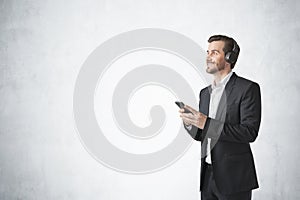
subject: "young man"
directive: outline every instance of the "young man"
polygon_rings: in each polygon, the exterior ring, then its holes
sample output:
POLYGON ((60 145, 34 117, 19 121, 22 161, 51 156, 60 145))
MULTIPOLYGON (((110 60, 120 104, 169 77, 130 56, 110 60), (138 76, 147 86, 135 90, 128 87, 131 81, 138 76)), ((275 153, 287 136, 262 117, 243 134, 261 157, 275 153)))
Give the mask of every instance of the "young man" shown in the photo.
POLYGON ((189 134, 196 140, 201 142, 202 146, 201 173, 200 188, 202 200, 246 200, 251 199, 252 190, 258 187, 258 183, 250 143, 255 141, 258 134, 261 117, 261 98, 259 85, 256 83, 238 76, 232 70, 234 67, 238 57, 240 49, 235 40, 229 37, 221 35, 214 35, 209 38, 209 43, 207 53, 207 65, 206 72, 214 76, 214 80, 212 84, 200 91, 200 95, 199 112, 186 104, 185 108, 193 113, 184 113, 184 109, 180 109, 180 115, 189 134))

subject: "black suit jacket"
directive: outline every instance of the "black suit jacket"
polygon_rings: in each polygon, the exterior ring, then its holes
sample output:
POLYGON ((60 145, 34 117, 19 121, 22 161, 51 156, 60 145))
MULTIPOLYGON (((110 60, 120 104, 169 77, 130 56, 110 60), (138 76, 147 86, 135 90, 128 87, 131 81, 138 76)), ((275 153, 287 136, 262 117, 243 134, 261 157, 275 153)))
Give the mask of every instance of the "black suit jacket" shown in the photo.
MULTIPOLYGON (((258 134, 261 118, 261 98, 259 85, 256 83, 238 76, 233 73, 225 88, 220 101, 215 119, 208 118, 203 130, 193 126, 191 130, 186 129, 195 140, 201 141, 202 146, 201 151, 202 156, 201 163, 201 171, 200 190, 202 190, 203 176, 203 163, 206 157, 207 137, 211 138, 211 154, 214 177, 217 186, 220 192, 224 194, 230 194, 243 191, 247 191, 258 188, 258 182, 253 157, 249 143, 254 142, 258 134)), ((199 111, 208 116, 209 114, 209 109, 211 86, 208 86, 200 91, 199 111)))

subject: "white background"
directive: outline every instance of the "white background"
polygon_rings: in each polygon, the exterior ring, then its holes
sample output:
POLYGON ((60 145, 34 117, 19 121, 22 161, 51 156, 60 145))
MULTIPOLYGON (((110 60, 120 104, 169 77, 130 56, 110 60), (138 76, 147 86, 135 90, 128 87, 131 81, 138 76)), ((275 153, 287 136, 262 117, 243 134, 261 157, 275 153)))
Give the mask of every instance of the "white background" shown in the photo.
POLYGON ((299 52, 300 10, 299 1, 270 0, 260 1, 225 1, 175 0, 157 1, 134 0, 88 1, 9 1, 1 0, 0 5, 0 172, 0 199, 54 199, 153 200, 180 200, 185 199, 194 200, 199 199, 199 157, 200 145, 196 142, 182 158, 170 167, 155 173, 144 175, 132 175, 120 173, 105 167, 91 157, 81 144, 76 132, 72 112, 72 98, 75 81, 81 66, 87 57, 98 45, 117 34, 140 28, 164 28, 181 33, 189 37, 206 49, 208 37, 213 34, 224 34, 234 37, 240 45, 241 53, 235 70, 237 74, 258 82, 261 87, 263 104, 261 128, 257 140, 252 144, 259 180, 260 188, 253 192, 253 199, 292 199, 300 199, 299 150, 299 119, 298 115, 300 98, 298 69, 300 64, 299 52))

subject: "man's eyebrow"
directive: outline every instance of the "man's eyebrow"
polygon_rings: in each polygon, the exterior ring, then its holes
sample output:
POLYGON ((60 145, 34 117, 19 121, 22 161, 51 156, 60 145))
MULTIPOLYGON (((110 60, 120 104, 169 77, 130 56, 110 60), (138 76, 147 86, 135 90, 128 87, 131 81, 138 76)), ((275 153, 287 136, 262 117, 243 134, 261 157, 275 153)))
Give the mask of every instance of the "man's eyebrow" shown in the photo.
MULTIPOLYGON (((220 53, 220 51, 215 49, 214 49, 210 51, 212 52, 216 52, 220 53)), ((209 50, 206 51, 209 52, 209 50)))

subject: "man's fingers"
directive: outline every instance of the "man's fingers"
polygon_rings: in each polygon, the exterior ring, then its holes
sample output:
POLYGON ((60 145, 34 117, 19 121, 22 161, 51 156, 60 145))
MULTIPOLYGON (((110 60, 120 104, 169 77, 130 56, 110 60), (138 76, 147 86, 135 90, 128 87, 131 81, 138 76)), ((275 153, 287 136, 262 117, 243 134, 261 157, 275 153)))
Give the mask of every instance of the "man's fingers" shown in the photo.
POLYGON ((196 114, 198 111, 194 109, 188 105, 183 106, 194 114, 196 114))
POLYGON ((180 109, 179 111, 180 113, 184 113, 184 109, 180 109))
POLYGON ((197 120, 193 119, 194 118, 190 118, 183 116, 181 116, 182 120, 185 122, 187 123, 185 124, 189 124, 196 125, 197 124, 197 120))
POLYGON ((193 119, 196 117, 191 113, 181 113, 181 117, 182 116, 189 119, 193 119))
POLYGON ((196 120, 194 115, 190 113, 182 113, 180 116, 181 118, 190 122, 191 121, 198 121, 196 120))
POLYGON ((183 119, 184 124, 187 125, 191 125, 189 122, 183 119))

